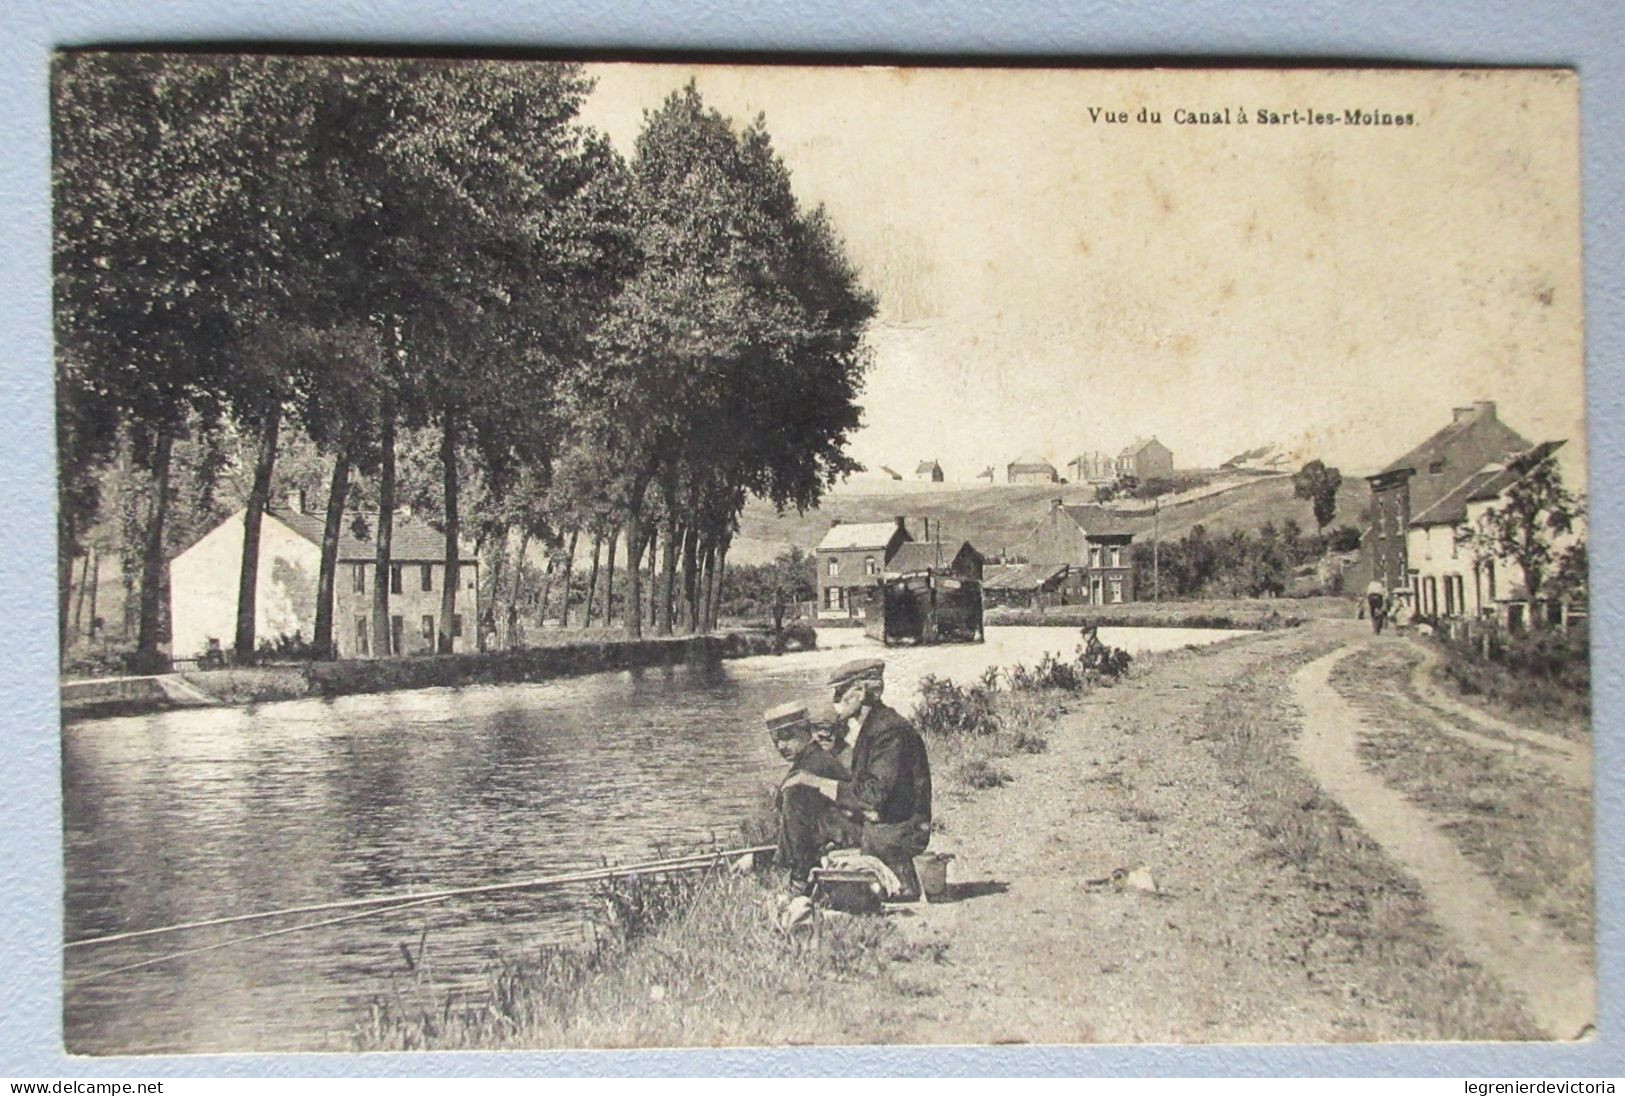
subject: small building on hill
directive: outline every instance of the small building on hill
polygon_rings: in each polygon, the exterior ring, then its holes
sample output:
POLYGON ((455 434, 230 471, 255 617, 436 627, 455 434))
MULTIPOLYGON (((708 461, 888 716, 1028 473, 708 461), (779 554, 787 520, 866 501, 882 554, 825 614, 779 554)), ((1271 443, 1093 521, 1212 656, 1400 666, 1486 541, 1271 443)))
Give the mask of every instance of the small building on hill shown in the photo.
POLYGON ((1108 453, 1096 450, 1084 453, 1074 458, 1067 466, 1070 479, 1075 483, 1100 484, 1114 482, 1117 477, 1117 467, 1115 459, 1108 453))
POLYGON ((1123 603, 1136 599, 1132 558, 1133 522, 1099 505, 1067 505, 1055 498, 1047 515, 1031 534, 1029 559, 1035 564, 1068 565, 1063 603, 1098 605, 1123 603))
MULTIPOLYGON (((371 634, 372 590, 376 566, 376 514, 346 513, 341 530, 333 595, 333 638, 340 659, 434 652, 445 572, 445 536, 426 522, 403 512, 394 516, 391 543, 390 601, 391 635, 382 638, 371 634)), ((235 633, 245 511, 238 510, 173 559, 169 567, 173 658, 182 659, 201 657, 212 648, 230 649, 235 633)), ((283 636, 313 640, 324 521, 304 511, 301 501, 291 496, 288 506, 268 509, 262 520, 255 605, 257 638, 273 642, 283 636)), ((466 542, 459 549, 457 613, 450 628, 454 653, 475 650, 478 613, 478 556, 466 542)))
POLYGON ((1057 482, 1059 477, 1056 468, 1042 456, 1034 454, 1023 457, 1007 465, 1007 484, 1048 484, 1057 482))
POLYGON ((935 460, 921 462, 917 465, 914 476, 915 481, 940 483, 944 481, 944 473, 940 463, 935 460))
POLYGON ((834 523, 815 549, 818 591, 818 618, 826 620, 860 617, 872 590, 877 584, 889 561, 900 547, 913 541, 904 517, 900 516, 889 522, 863 523, 834 523))
POLYGON ((1137 440, 1121 452, 1115 461, 1118 477, 1133 476, 1142 483, 1153 478, 1171 478, 1174 470, 1173 456, 1170 450, 1154 436, 1137 440))

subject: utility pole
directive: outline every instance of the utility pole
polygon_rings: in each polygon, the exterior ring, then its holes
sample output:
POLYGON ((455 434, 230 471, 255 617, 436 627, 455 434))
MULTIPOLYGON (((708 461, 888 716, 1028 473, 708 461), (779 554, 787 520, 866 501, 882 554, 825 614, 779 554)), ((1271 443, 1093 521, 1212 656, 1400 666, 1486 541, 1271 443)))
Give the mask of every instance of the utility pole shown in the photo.
POLYGON ((1154 603, 1160 603, 1160 496, 1153 499, 1153 575, 1154 603))

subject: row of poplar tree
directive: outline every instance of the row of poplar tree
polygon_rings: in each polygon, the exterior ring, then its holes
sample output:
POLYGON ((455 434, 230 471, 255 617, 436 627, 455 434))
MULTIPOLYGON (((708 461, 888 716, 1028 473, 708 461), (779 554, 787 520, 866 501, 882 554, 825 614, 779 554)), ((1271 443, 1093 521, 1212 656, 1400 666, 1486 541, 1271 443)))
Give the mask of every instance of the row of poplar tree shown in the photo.
MULTIPOLYGON (((804 509, 855 466, 845 454, 866 363, 862 334, 875 309, 822 210, 803 210, 761 118, 742 128, 705 105, 692 83, 647 112, 630 161, 578 118, 592 80, 573 64, 91 53, 63 55, 54 70, 54 190, 59 482, 59 595, 65 645, 74 566, 103 510, 100 486, 115 461, 147 481, 138 552, 138 658, 158 662, 176 448, 229 431, 252 442, 234 653, 253 658, 259 531, 279 457, 293 437, 318 450, 329 468, 313 647, 333 651, 332 589, 347 503, 364 477, 377 505, 371 634, 389 635, 390 550, 401 439, 436 438, 447 574, 454 574, 461 540, 544 542, 568 570, 579 540, 625 544, 626 632, 708 626, 730 541, 747 496, 804 509), (656 591, 642 590, 639 566, 647 559, 656 591)), ((449 650, 459 583, 444 581, 437 647, 449 650)))

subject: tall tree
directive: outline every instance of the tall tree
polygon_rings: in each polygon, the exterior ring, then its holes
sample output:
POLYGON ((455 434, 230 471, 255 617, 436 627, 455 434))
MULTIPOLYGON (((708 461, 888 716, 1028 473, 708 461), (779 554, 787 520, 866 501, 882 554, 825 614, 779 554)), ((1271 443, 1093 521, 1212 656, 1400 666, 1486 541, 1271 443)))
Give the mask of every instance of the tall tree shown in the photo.
POLYGON ((1319 458, 1306 463, 1293 477, 1295 497, 1311 502, 1318 529, 1323 532, 1336 516, 1336 497, 1342 482, 1340 469, 1326 466, 1319 458))

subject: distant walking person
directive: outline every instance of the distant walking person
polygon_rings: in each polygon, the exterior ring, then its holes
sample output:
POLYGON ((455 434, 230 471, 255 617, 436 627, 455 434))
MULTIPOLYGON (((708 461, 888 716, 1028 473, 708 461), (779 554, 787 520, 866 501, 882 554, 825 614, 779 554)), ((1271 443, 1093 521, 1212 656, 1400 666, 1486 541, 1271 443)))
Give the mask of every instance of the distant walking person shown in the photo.
POLYGON ((1386 617, 1386 592, 1380 580, 1374 578, 1367 586, 1366 595, 1368 610, 1374 634, 1381 634, 1386 617))

